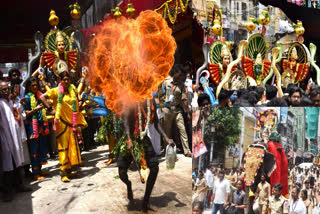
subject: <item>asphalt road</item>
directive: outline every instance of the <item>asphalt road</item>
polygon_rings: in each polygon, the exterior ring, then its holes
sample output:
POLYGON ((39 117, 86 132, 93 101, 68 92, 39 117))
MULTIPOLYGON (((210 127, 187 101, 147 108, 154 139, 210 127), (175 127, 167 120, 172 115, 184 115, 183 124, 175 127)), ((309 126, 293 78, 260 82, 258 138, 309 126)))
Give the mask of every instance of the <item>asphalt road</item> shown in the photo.
MULTIPOLYGON (((44 170, 50 173, 46 180, 42 181, 31 181, 27 182, 34 190, 29 193, 17 193, 13 202, 7 203, 0 201, 0 213, 29 214, 33 213, 38 214, 61 214, 104 213, 141 213, 140 210, 145 189, 145 185, 140 182, 138 172, 129 170, 129 178, 132 182, 134 198, 134 203, 129 206, 126 197, 126 187, 118 177, 118 169, 115 164, 107 167, 104 163, 106 161, 108 152, 108 146, 101 146, 93 150, 82 153, 83 161, 84 165, 79 173, 77 178, 68 183, 62 183, 60 179, 58 165, 58 160, 49 160, 49 164, 44 166, 44 170)), ((158 213, 191 213, 191 187, 192 159, 183 156, 179 154, 175 169, 167 171, 164 157, 160 159, 160 168, 157 180, 151 196, 150 202, 158 209, 158 213)))

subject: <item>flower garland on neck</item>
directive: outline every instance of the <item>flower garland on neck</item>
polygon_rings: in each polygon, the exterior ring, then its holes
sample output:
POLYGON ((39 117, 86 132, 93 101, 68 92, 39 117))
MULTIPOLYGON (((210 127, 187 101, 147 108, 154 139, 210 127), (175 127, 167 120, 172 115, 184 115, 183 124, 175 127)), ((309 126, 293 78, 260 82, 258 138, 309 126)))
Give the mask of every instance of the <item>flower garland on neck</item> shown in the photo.
MULTIPOLYGON (((76 132, 77 130, 77 119, 78 117, 76 103, 77 103, 77 99, 75 91, 76 90, 74 85, 72 84, 70 84, 68 88, 68 91, 71 97, 72 103, 72 112, 73 110, 72 117, 72 123, 73 131, 76 132)), ((62 102, 64 95, 64 89, 61 83, 58 86, 59 91, 57 108, 56 111, 56 113, 54 121, 54 130, 56 130, 56 124, 59 123, 60 119, 61 110, 62 106, 62 102)))
MULTIPOLYGON (((151 111, 150 100, 147 100, 147 120, 146 125, 144 131, 142 128, 142 119, 140 103, 138 105, 138 113, 139 125, 140 135, 140 139, 143 140, 147 133, 149 127, 150 121, 151 111)), ((143 106, 142 107, 143 109, 143 106)))
MULTIPOLYGON (((39 137, 38 124, 37 113, 34 113, 32 117, 33 136, 35 139, 39 137)), ((40 91, 37 91, 37 95, 37 100, 36 98, 34 94, 31 92, 28 93, 29 97, 30 95, 31 106, 31 110, 34 110, 36 107, 38 102, 37 101, 38 98, 39 101, 41 95, 40 91)), ((43 124, 45 128, 45 135, 48 135, 49 133, 48 125, 48 121, 46 113, 46 110, 43 108, 42 110, 43 124)))

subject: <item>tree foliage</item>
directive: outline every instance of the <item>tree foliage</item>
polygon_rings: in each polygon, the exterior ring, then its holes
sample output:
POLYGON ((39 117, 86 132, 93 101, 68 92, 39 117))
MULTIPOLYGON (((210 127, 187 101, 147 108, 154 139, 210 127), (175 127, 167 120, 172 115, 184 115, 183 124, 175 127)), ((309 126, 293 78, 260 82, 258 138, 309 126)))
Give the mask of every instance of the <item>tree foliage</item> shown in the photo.
POLYGON ((241 131, 239 126, 240 118, 240 108, 221 108, 215 107, 210 109, 210 113, 206 121, 204 139, 207 145, 212 141, 212 136, 211 127, 215 125, 215 131, 213 135, 214 139, 214 153, 218 153, 224 150, 227 146, 235 145, 238 141, 241 131))

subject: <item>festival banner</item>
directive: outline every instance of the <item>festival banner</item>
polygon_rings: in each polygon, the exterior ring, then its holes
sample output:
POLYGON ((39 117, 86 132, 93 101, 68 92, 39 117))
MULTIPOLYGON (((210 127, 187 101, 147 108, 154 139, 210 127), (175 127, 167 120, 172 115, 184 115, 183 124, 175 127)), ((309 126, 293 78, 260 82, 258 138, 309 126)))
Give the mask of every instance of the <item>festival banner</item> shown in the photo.
POLYGON ((200 110, 195 110, 197 111, 193 111, 192 114, 192 128, 196 127, 197 126, 200 114, 200 110))
POLYGON ((201 129, 193 133, 192 138, 192 145, 193 157, 196 158, 207 152, 207 149, 202 136, 201 129))

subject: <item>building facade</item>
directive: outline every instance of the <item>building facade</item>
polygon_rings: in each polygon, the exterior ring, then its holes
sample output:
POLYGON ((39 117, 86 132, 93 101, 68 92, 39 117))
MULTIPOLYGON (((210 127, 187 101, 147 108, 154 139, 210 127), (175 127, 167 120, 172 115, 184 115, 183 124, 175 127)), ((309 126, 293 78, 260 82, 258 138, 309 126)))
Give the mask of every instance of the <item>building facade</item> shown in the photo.
POLYGON ((307 146, 309 147, 307 151, 310 152, 315 153, 313 154, 318 153, 318 130, 319 112, 319 108, 313 107, 306 107, 305 109, 306 113, 306 117, 307 129, 306 133, 307 137, 309 140, 310 145, 307 146))

